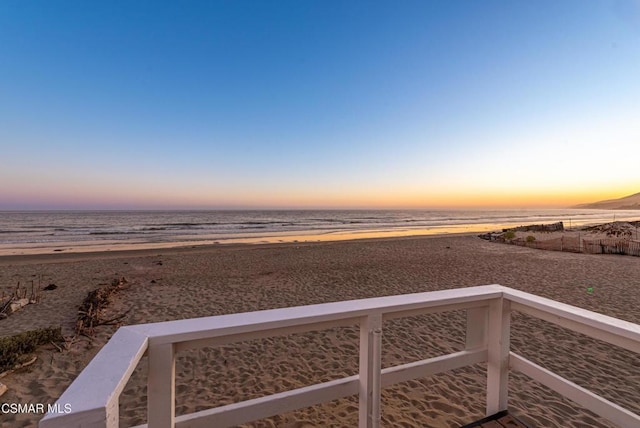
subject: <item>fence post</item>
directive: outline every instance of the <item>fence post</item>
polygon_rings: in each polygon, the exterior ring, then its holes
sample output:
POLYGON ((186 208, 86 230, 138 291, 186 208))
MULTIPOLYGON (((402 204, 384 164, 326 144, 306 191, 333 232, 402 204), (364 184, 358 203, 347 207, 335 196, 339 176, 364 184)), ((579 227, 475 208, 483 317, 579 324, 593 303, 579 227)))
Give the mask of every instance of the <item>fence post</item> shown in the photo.
POLYGON ((489 309, 488 350, 487 377, 487 395, 486 412, 488 416, 507 409, 508 399, 508 381, 509 361, 510 339, 510 301, 503 298, 491 300, 489 309))
POLYGON ((360 325, 360 349, 359 372, 359 428, 378 428, 380 425, 381 356, 382 334, 382 319, 381 314, 372 314, 362 319, 360 325))
POLYGON ((149 365, 147 394, 148 406, 148 428, 173 428, 175 425, 175 354, 174 345, 170 343, 160 345, 150 346, 148 352, 149 365))

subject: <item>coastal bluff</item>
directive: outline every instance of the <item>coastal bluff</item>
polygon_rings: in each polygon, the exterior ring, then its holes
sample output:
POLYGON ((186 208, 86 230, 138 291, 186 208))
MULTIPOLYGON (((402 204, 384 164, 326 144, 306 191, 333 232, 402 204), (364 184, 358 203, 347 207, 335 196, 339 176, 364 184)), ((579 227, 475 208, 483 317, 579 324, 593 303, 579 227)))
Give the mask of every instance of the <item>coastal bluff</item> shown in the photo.
POLYGON ((581 204, 573 206, 570 208, 583 209, 599 209, 622 210, 640 210, 640 192, 628 196, 617 199, 605 200, 592 203, 581 204))

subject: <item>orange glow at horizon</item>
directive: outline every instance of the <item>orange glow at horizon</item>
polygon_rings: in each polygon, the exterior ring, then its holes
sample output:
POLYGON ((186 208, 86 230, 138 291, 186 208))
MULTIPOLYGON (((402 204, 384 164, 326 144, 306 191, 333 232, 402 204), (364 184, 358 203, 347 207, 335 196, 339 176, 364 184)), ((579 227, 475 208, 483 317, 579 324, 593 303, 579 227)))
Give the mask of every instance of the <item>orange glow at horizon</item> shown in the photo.
POLYGON ((314 188, 299 187, 292 189, 255 185, 233 186, 222 189, 210 185, 203 180, 198 182, 142 182, 126 185, 122 182, 106 181, 89 189, 79 186, 69 186, 64 183, 49 183, 45 186, 24 187, 5 193, 4 198, 10 201, 20 201, 20 198, 37 199, 45 203, 55 203, 79 207, 85 205, 92 208, 117 209, 121 207, 128 209, 223 209, 227 208, 248 209, 458 209, 567 208, 575 205, 628 196, 640 191, 640 182, 616 186, 591 186, 587 188, 546 188, 541 184, 538 189, 531 185, 521 189, 511 187, 467 186, 459 182, 448 186, 440 186, 432 184, 405 186, 387 184, 364 189, 355 185, 346 185, 342 188, 314 186, 314 188))
POLYGON ((481 209, 494 208, 498 209, 519 208, 567 208, 579 204, 596 202, 602 200, 615 199, 635 193, 640 189, 640 182, 638 187, 632 187, 626 191, 608 191, 604 189, 587 189, 576 191, 534 192, 498 191, 476 192, 446 191, 442 190, 431 192, 348 192, 336 194, 331 192, 295 194, 262 194, 251 192, 243 193, 247 198, 234 198, 229 195, 223 200, 213 201, 206 198, 183 200, 183 203, 191 203, 201 206, 217 205, 221 202, 226 205, 247 207, 319 209, 325 208, 348 209, 446 209, 450 208, 461 209, 481 209))

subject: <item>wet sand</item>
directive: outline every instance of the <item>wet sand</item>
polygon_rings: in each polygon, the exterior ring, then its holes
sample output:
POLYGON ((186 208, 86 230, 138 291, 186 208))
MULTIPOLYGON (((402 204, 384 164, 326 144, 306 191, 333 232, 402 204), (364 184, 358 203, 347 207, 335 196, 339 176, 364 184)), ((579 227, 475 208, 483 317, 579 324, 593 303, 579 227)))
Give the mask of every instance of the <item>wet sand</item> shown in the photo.
MULTIPOLYGON (((125 325, 363 298, 497 283, 640 324, 640 259, 636 257, 550 252, 483 241, 473 236, 445 236, 332 242, 218 246, 117 252, 0 257, 0 290, 10 293, 16 283, 57 284, 57 290, 42 292, 43 300, 0 322, 1 337, 36 328, 61 325, 66 335, 72 335, 77 308, 89 291, 124 276, 130 285, 113 300, 106 317, 117 315, 131 309, 124 321, 125 325)), ((300 334, 180 353, 177 364, 177 415, 357 374, 358 330, 353 326, 319 332, 300 334)), ((640 356, 515 312, 512 317, 512 350, 634 412, 640 413, 640 356)), ((398 384, 383 391, 383 426, 424 427, 453 427, 483 417, 486 381, 485 366, 481 364, 437 376, 398 384)), ((10 388, 0 402, 53 403, 114 332, 115 326, 101 326, 92 342, 82 337, 61 354, 52 346, 41 349, 37 363, 0 380, 10 388)), ((461 350, 464 345, 465 320, 463 311, 384 322, 383 363, 386 367, 461 350)), ((614 426, 518 373, 510 374, 510 409, 531 427, 605 427, 614 426)), ((357 426, 357 396, 274 417, 249 425, 262 427, 357 426)), ((121 427, 146 422, 146 361, 145 357, 121 396, 121 427)), ((38 414, 0 415, 2 426, 33 426, 43 416, 38 414)))

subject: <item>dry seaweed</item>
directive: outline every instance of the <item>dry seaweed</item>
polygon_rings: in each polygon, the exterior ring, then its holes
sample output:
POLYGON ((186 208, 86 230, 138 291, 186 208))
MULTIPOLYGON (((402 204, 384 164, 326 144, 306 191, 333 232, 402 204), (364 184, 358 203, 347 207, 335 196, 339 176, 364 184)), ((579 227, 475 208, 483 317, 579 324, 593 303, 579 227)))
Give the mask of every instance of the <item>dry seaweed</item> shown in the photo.
POLYGON ((114 280, 109 286, 97 289, 89 292, 79 309, 76 324, 76 334, 90 337, 94 332, 94 328, 100 325, 111 324, 116 323, 126 316, 127 312, 114 318, 107 320, 102 320, 102 313, 111 300, 111 297, 125 287, 128 282, 124 277, 119 280, 114 280))

